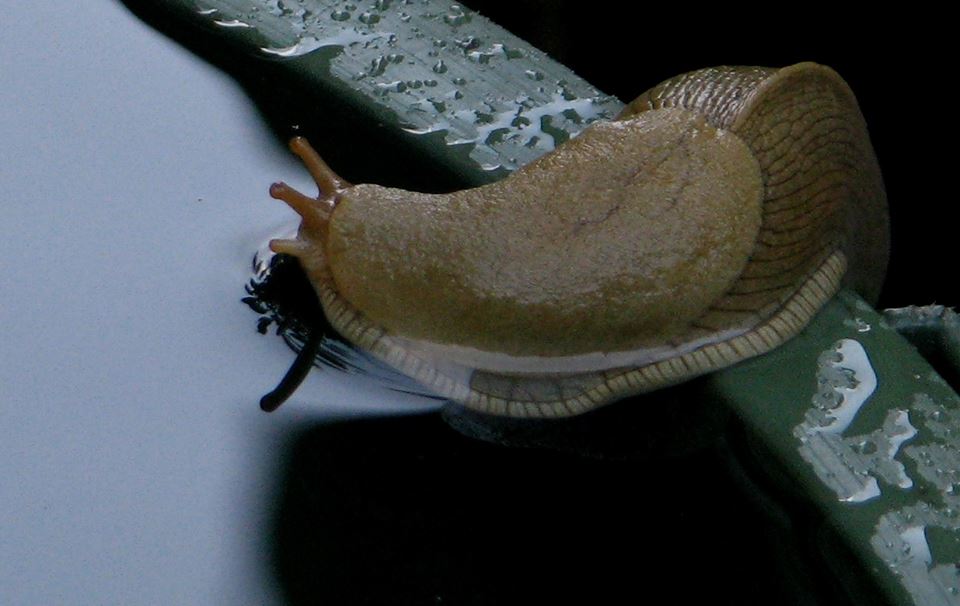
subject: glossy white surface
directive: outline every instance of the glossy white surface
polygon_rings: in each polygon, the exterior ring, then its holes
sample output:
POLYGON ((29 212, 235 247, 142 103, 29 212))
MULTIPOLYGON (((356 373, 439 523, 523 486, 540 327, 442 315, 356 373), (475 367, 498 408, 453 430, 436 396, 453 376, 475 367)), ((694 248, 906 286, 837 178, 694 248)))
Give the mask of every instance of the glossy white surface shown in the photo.
POLYGON ((0 30, 0 462, 0 604, 269 604, 280 600, 269 574, 266 550, 280 447, 292 426, 321 416, 373 411, 383 392, 348 377, 316 372, 278 415, 260 413, 256 401, 284 373, 293 355, 277 336, 261 336, 254 330, 256 315, 240 302, 254 252, 266 238, 294 224, 290 211, 265 194, 270 181, 280 178, 309 191, 309 177, 267 131, 254 108, 233 81, 138 21, 115 1, 51 3, 15 3, 5 8, 0 30))

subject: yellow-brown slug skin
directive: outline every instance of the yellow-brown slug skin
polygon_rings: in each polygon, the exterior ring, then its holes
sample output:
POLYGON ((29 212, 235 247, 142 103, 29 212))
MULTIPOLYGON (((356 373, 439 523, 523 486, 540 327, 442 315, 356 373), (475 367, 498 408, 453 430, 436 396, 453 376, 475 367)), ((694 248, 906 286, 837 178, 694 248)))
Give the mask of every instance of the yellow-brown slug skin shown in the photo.
POLYGON ((871 299, 879 292, 887 257, 887 215, 882 180, 856 100, 843 80, 829 68, 809 63, 784 68, 720 67, 684 74, 653 87, 629 105, 617 121, 595 124, 551 153, 495 184, 439 196, 365 184, 337 190, 328 223, 301 227, 300 240, 282 245, 301 259, 332 323, 347 339, 447 397, 481 411, 499 415, 548 417, 578 414, 626 396, 673 384, 771 350, 800 331, 844 281, 871 299))
POLYGON ((342 297, 372 322, 407 338, 515 356, 555 357, 652 347, 684 336, 692 322, 729 289, 746 265, 760 227, 761 183, 758 165, 747 147, 734 134, 712 128, 700 115, 680 108, 647 112, 632 120, 597 124, 555 151, 500 182, 447 195, 418 194, 373 186, 358 186, 344 193, 331 220, 327 251, 334 282, 342 297))
POLYGON ((698 108, 710 123, 738 134, 754 152, 764 176, 764 229, 758 242, 757 255, 770 257, 770 269, 783 270, 780 281, 793 286, 805 272, 793 256, 792 263, 774 263, 777 248, 814 258, 840 246, 850 266, 844 280, 870 302, 877 301, 889 258, 889 228, 886 198, 879 166, 854 94, 840 76, 828 67, 812 63, 802 63, 780 69, 749 67, 720 67, 695 71, 667 80, 638 97, 621 112, 621 119, 664 107, 698 108), (791 249, 785 240, 796 241, 791 249))

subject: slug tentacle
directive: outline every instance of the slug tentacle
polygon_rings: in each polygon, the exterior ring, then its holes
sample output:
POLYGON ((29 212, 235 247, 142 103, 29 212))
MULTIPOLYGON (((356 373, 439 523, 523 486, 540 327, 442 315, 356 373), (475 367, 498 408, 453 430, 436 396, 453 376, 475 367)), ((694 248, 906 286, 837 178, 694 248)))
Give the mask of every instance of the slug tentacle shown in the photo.
POLYGON ((321 196, 331 197, 350 186, 350 184, 338 175, 324 162, 320 156, 303 137, 293 137, 289 143, 290 149, 301 159, 318 186, 321 196))
POLYGON ((302 137, 289 142, 319 186, 318 200, 278 182, 270 195, 286 202, 304 218, 297 239, 271 241, 272 250, 297 256, 316 291, 329 321, 347 340, 450 399, 483 412, 520 417, 572 416, 622 398, 687 380, 771 350, 799 333, 843 283, 874 300, 885 272, 889 242, 885 193, 877 162, 854 95, 840 77, 827 67, 805 62, 788 68, 723 67, 700 70, 669 79, 637 98, 615 122, 599 123, 500 182, 449 194, 425 194, 372 185, 352 186, 333 172, 302 137))
POLYGON ((302 217, 304 227, 318 229, 327 225, 333 206, 332 201, 328 199, 313 199, 282 182, 278 182, 271 185, 269 192, 272 197, 286 203, 302 217))
POLYGON ((313 198, 302 193, 283 182, 278 182, 271 185, 269 192, 271 197, 285 202, 302 217, 304 228, 321 231, 325 231, 330 216, 338 201, 340 194, 352 185, 335 173, 303 137, 293 137, 289 143, 289 147, 302 161, 318 187, 318 198, 313 198))
POLYGON ((311 246, 309 242, 299 239, 274 239, 269 241, 269 246, 272 252, 285 254, 300 258, 306 256, 311 253, 311 246))
POLYGON ((312 280, 326 280, 329 276, 329 269, 326 251, 326 244, 331 216, 339 201, 342 193, 352 185, 335 173, 322 159, 303 137, 293 137, 289 143, 289 147, 302 161, 318 186, 318 198, 313 198, 282 182, 273 183, 269 190, 271 197, 283 201, 301 216, 302 220, 297 239, 274 239, 268 244, 273 252, 295 256, 309 273, 312 280))

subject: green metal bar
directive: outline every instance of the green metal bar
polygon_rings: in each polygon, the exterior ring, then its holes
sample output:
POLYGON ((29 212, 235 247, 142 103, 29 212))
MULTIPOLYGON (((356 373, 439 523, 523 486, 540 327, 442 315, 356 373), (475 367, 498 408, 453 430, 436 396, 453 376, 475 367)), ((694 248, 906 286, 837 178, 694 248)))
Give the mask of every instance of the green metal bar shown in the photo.
POLYGON ((328 0, 298 3, 291 0, 172 0, 154 3, 126 0, 132 10, 214 36, 218 45, 230 47, 234 55, 252 58, 281 87, 294 86, 304 105, 322 107, 334 102, 354 121, 378 124, 409 153, 421 154, 455 176, 462 186, 494 181, 555 147, 595 120, 614 116, 623 106, 617 99, 603 94, 566 68, 487 19, 454 3, 384 1, 353 3, 328 0))
MULTIPOLYGON (((758 462, 789 493, 812 503, 827 521, 826 531, 845 544, 889 600, 896 604, 957 604, 958 582, 956 562, 960 562, 960 463, 960 398, 911 346, 874 310, 853 293, 841 292, 799 336, 771 354, 748 361, 711 377, 718 395, 740 416, 755 447, 758 462)), ((838 563, 840 580, 845 563, 838 563)))
MULTIPOLYGON (((801 335, 778 350, 715 374, 705 382, 711 395, 741 420, 753 462, 786 498, 795 498, 811 506, 824 520, 820 542, 842 583, 848 553, 868 580, 867 586, 891 604, 960 604, 957 563, 960 558, 960 398, 886 321, 853 293, 841 292, 801 335)), ((294 86, 305 105, 333 103, 358 123, 371 121, 408 153, 426 159, 463 186, 494 180, 555 147, 596 119, 613 117, 622 106, 511 34, 465 8, 432 1, 347 3, 330 0, 296 3, 284 0, 170 0, 145 4, 127 1, 135 11, 165 16, 177 28, 207 31, 227 56, 249 57, 254 70, 279 88, 294 86)), ((848 589, 857 595, 856 581, 848 589)))

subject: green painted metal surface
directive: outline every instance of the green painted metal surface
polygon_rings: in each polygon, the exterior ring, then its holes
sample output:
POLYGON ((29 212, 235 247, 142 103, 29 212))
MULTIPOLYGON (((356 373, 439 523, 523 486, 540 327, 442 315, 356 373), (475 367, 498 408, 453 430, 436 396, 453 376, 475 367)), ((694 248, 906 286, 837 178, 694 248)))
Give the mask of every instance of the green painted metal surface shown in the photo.
MULTIPOLYGON (((873 309, 852 293, 844 292, 833 300, 801 335, 769 355, 750 360, 711 378, 720 396, 742 420, 755 447, 759 462, 787 493, 813 503, 826 519, 826 529, 843 543, 892 604, 956 604, 958 599, 957 563, 960 559, 960 468, 960 398, 909 344, 873 309)), ((852 575, 849 561, 835 561, 837 576, 852 575)))
POLYGON ((457 176, 461 184, 477 184, 494 180, 554 148, 594 120, 613 117, 623 104, 597 90, 562 65, 485 18, 459 5, 439 1, 309 2, 266 0, 176 0, 164 3, 162 10, 187 24, 210 32, 238 52, 258 59, 285 84, 295 83, 300 94, 316 97, 320 106, 332 100, 358 120, 376 123, 402 142, 407 151, 426 156, 457 176))

